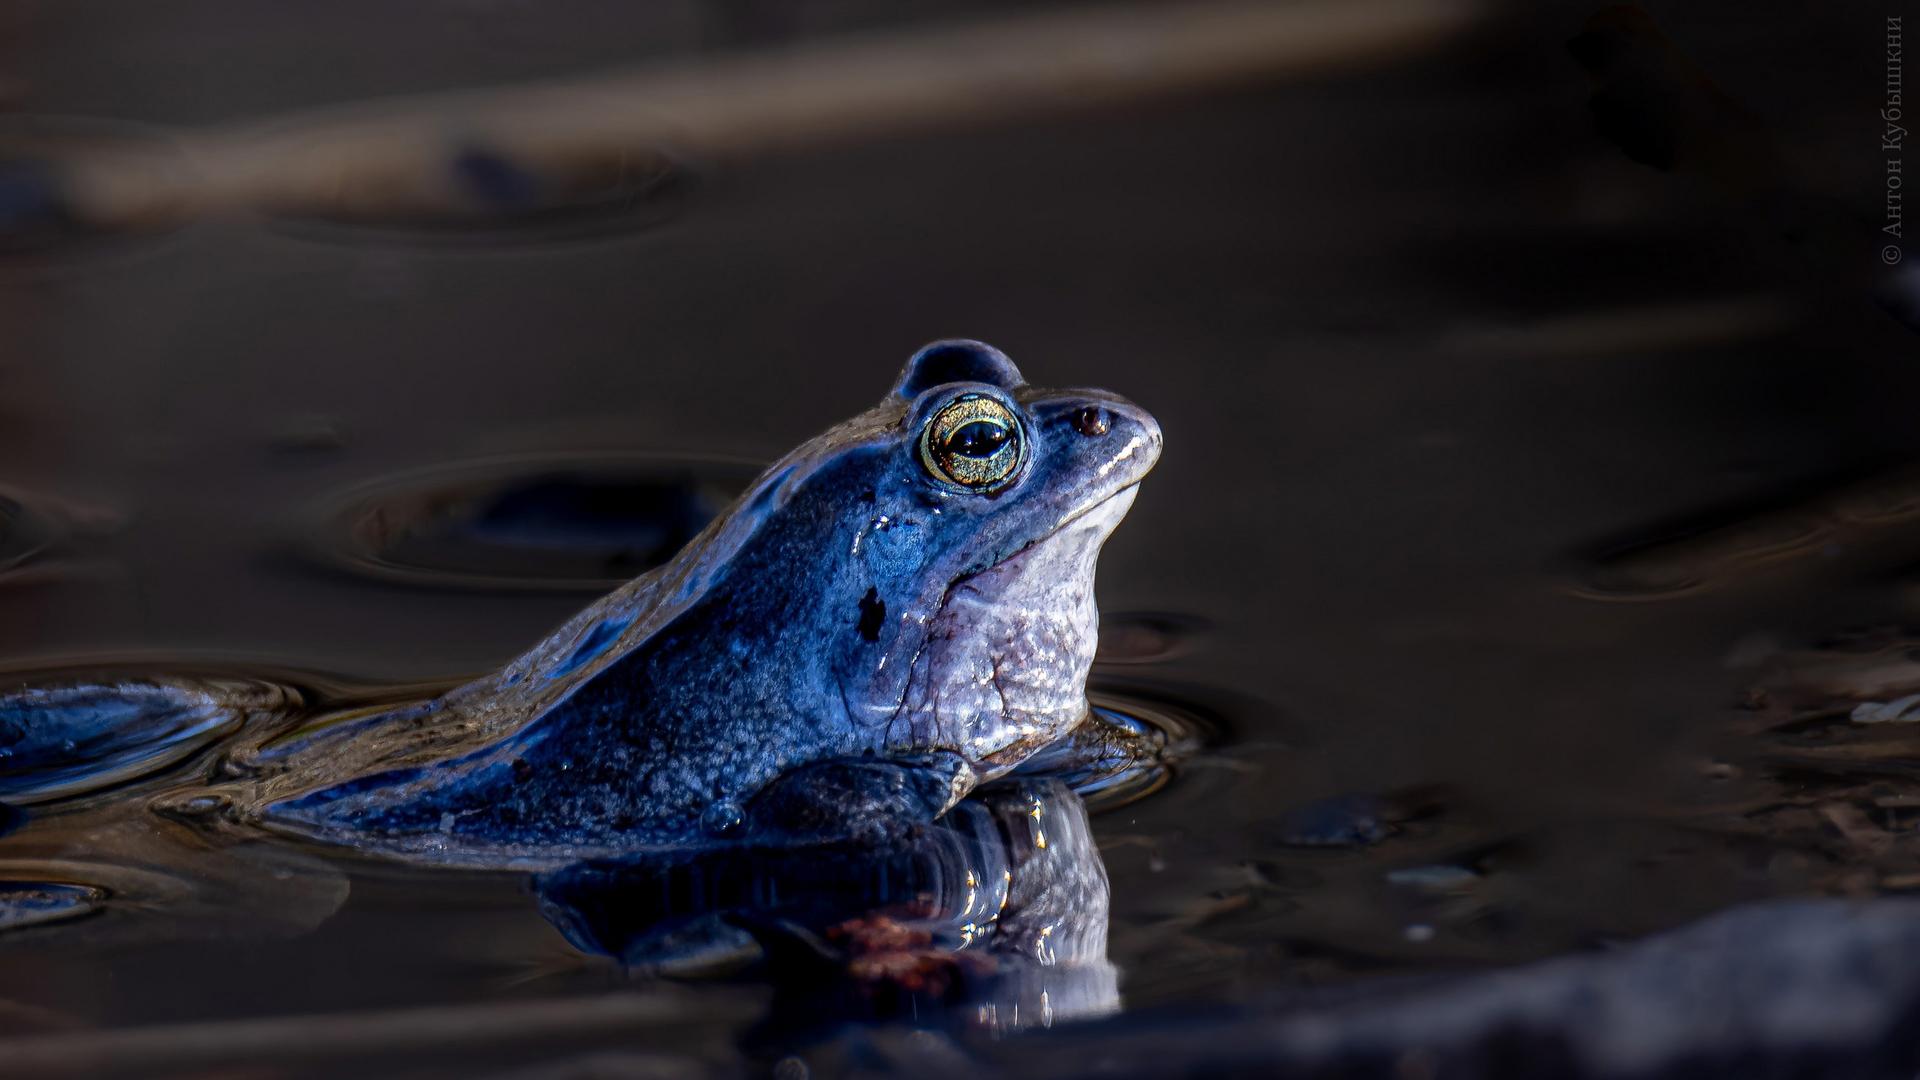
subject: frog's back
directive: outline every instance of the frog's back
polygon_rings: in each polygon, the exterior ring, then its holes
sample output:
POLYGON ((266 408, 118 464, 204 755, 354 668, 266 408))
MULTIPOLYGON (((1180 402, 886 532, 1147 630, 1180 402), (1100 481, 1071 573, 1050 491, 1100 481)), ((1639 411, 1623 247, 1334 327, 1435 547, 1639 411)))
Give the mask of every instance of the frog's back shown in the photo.
POLYGON ((330 838, 351 835, 357 844, 427 850, 461 849, 491 855, 564 850, 567 856, 679 845, 726 833, 742 816, 742 800, 793 764, 846 750, 847 731, 831 722, 801 722, 821 707, 818 699, 792 693, 793 680, 754 669, 775 647, 763 621, 745 619, 722 603, 695 604, 598 670, 595 678, 537 709, 512 710, 470 687, 429 705, 380 717, 334 736, 345 756, 317 741, 303 747, 295 768, 269 779, 255 804, 264 823, 330 838), (331 763, 318 775, 299 767, 308 763, 331 763), (517 722, 504 737, 490 737, 504 722, 517 722))

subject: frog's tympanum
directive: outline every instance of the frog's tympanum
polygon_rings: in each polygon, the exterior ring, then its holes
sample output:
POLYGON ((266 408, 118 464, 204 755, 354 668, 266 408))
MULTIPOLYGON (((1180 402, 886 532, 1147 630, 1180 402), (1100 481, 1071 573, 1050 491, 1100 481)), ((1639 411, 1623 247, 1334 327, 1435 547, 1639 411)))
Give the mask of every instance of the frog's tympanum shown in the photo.
POLYGON ((899 821, 928 821, 1088 720, 1085 683, 1095 647, 1094 569, 1098 553, 1161 451, 1160 429, 1145 411, 1105 391, 1031 388, 1007 356, 976 341, 944 341, 915 354, 881 403, 802 445, 772 466, 672 561, 597 602, 504 669, 428 702, 260 738, 228 754, 222 792, 241 815, 273 828, 375 851, 480 865, 552 865, 590 855, 727 840, 852 836, 899 821))

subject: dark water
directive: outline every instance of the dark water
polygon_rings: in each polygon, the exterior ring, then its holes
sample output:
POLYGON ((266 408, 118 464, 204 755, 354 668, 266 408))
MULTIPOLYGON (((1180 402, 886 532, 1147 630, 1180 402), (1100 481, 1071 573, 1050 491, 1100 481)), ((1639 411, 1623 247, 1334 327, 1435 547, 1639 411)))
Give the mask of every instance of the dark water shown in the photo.
MULTIPOLYGON (((1920 440, 1913 335, 1869 298, 1879 266, 1878 11, 1714 4, 1655 6, 1673 48, 1739 107, 1692 109, 1688 78, 1665 81, 1664 140, 1709 151, 1651 168, 1594 130, 1586 75, 1564 47, 1590 10, 1559 3, 1477 8, 1466 31, 1311 77, 1282 74, 1115 106, 815 141, 736 158, 650 157, 522 211, 247 212, 112 232, 28 217, 0 270, 0 654, 13 672, 137 669, 295 684, 310 704, 409 694, 501 663, 602 590, 671 553, 766 460, 881 395, 900 361, 926 339, 963 333, 1004 347, 1037 383, 1110 386, 1157 414, 1168 450, 1101 562, 1102 700, 1203 718, 1210 739, 1162 789, 1091 819, 1112 892, 1107 947, 1127 1010, 1210 1006, 1291 988, 1513 963, 1630 940, 1751 899, 1920 889, 1920 781, 1905 723, 1857 724, 1852 708, 1919 689, 1920 440)), ((462 1075, 603 1054, 608 1076, 747 1067, 741 1035, 789 1006, 756 980, 634 977, 567 944, 515 876, 413 871, 285 845, 218 849, 166 818, 108 814, 125 790, 37 808, 0 846, 9 877, 46 884, 0 932, 0 1033, 32 1034, 455 1006, 473 1009, 373 1057, 415 1075, 462 1075)), ((6 5, 19 143, 166 143, 175 131, 340 102, 804 43, 842 30, 967 15, 964 4, 871 5, 340 4, 296 13, 209 0, 191 5, 6 5)), ((522 201, 525 177, 483 147, 456 159, 480 206, 522 201)), ((812 1068, 858 1071, 846 1034, 824 1032, 812 1068)), ((307 1075, 296 1062, 221 1075, 307 1075)))

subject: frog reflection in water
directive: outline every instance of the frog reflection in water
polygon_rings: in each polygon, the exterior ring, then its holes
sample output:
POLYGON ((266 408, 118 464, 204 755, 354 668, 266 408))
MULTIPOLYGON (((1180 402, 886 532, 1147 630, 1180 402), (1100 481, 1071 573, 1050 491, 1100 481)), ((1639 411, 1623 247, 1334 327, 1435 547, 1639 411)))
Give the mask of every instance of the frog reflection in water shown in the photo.
POLYGON ((933 820, 973 790, 1063 739, 1099 744, 1084 689, 1097 635, 1092 583, 1097 555, 1161 451, 1160 429, 1144 410, 1104 391, 1033 389, 1005 355, 976 341, 943 341, 916 353, 881 404, 802 445, 773 466, 674 560, 596 603, 505 669, 431 701, 303 731, 270 735, 229 752, 222 791, 238 815, 279 830, 395 855, 471 865, 540 866, 632 850, 733 840, 851 836, 895 822, 933 820))

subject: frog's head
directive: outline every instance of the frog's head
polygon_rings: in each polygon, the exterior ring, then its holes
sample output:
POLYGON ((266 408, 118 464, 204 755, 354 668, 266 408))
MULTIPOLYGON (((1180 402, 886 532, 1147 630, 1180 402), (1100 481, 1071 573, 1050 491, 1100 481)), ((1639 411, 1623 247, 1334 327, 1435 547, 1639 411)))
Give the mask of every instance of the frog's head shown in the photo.
POLYGON ((1007 356, 980 342, 957 340, 932 343, 912 357, 882 404, 793 451, 742 500, 740 513, 759 517, 736 565, 762 583, 777 576, 797 589, 775 601, 763 591, 754 606, 777 606, 788 630, 804 633, 805 657, 799 681, 826 688, 820 708, 845 729, 852 748, 890 755, 940 748, 959 752, 982 778, 1003 772, 1080 721, 1086 711, 1085 682, 1096 645, 1095 564, 1101 545, 1123 517, 1161 450, 1160 428, 1147 412, 1107 391, 1030 388, 1007 356))

